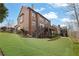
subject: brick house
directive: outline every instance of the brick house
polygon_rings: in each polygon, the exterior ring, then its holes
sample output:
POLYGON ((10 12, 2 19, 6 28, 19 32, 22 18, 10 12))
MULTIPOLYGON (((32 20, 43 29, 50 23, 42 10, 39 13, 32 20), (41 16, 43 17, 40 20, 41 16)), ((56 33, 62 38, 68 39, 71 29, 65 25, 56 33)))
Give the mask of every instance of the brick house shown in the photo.
POLYGON ((39 13, 35 11, 34 10, 33 8, 22 6, 21 10, 17 19, 18 23, 17 24, 17 30, 20 31, 21 30, 24 34, 25 32, 25 35, 29 34, 30 35, 33 37, 50 37, 52 34, 51 26, 50 21, 43 16, 39 13))

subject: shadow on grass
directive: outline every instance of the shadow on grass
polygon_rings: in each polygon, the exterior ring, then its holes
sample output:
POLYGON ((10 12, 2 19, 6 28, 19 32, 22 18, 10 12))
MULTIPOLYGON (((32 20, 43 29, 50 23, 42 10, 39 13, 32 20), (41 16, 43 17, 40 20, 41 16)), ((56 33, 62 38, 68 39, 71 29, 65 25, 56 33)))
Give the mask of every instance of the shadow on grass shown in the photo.
POLYGON ((0 49, 0 56, 5 56, 1 48, 0 49))
POLYGON ((50 38, 50 40, 47 41, 52 41, 57 40, 62 37, 58 36, 53 36, 54 37, 50 38))

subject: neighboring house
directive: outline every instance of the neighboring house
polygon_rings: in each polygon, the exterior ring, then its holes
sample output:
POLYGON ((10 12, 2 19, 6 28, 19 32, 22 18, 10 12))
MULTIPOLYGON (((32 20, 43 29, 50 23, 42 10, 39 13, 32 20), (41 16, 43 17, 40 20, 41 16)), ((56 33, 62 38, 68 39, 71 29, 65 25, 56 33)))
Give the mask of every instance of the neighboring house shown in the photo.
POLYGON ((10 27, 2 26, 4 27, 0 27, 0 31, 3 32, 14 32, 15 30, 15 28, 14 27, 10 27))
POLYGON ((18 23, 17 25, 17 29, 18 31, 22 31, 22 34, 23 32, 26 36, 28 34, 32 36, 33 37, 50 37, 52 34, 51 35, 52 31, 50 21, 39 13, 35 11, 33 11, 35 10, 29 7, 26 7, 22 6, 21 10, 17 19, 18 23))
POLYGON ((68 31, 67 27, 60 27, 60 25, 58 25, 58 34, 64 37, 68 37, 68 31))

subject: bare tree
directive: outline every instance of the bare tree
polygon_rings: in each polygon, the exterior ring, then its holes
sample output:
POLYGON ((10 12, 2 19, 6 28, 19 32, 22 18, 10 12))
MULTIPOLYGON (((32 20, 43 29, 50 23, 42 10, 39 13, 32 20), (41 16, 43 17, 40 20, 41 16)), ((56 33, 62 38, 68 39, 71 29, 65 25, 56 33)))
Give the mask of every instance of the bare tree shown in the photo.
POLYGON ((74 20, 70 22, 73 22, 68 24, 70 24, 70 30, 69 28, 70 33, 70 37, 72 37, 74 42, 78 42, 79 40, 78 41, 79 37, 78 38, 79 34, 79 4, 77 3, 72 3, 68 4, 70 6, 66 7, 70 10, 69 11, 71 21, 72 19, 74 20))
POLYGON ((75 18, 73 19, 76 20, 76 21, 78 25, 79 28, 79 16, 78 18, 79 14, 79 11, 78 13, 79 8, 79 4, 77 3, 69 3, 71 4, 67 4, 69 5, 68 8, 68 9, 73 12, 69 13, 71 14, 71 19, 75 18))
POLYGON ((7 19, 6 21, 6 25, 8 28, 12 26, 13 24, 13 20, 11 19, 7 19))

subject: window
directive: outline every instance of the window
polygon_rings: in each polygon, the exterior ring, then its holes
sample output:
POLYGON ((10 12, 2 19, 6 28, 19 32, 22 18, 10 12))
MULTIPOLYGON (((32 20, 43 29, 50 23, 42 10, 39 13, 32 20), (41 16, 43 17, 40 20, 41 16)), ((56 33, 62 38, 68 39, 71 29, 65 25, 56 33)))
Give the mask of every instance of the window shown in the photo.
POLYGON ((23 15, 19 17, 20 21, 20 23, 22 23, 24 19, 23 20, 23 15))
POLYGON ((34 21, 32 21, 32 27, 33 29, 31 30, 35 31, 36 29, 36 22, 34 21))
POLYGON ((35 12, 32 12, 32 20, 35 21, 36 21, 36 17, 35 12))
POLYGON ((22 28, 18 27, 18 31, 19 30, 22 28))
POLYGON ((35 13, 36 12, 32 11, 32 16, 35 17, 35 13))
POLYGON ((39 18, 39 22, 44 23, 44 19, 40 16, 39 18))
POLYGON ((34 21, 32 21, 33 26, 35 24, 37 23, 34 21))
POLYGON ((44 24, 40 23, 40 27, 44 27, 44 24))

